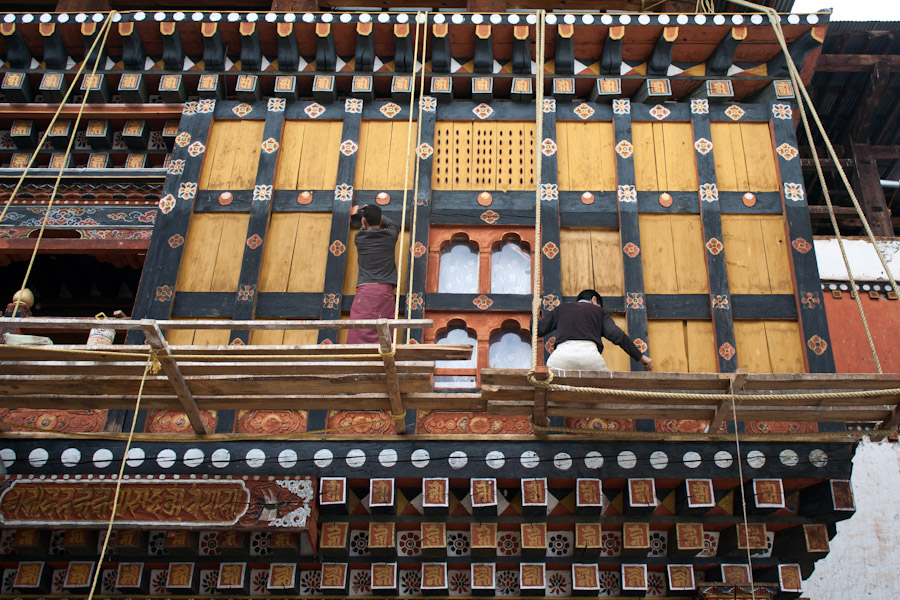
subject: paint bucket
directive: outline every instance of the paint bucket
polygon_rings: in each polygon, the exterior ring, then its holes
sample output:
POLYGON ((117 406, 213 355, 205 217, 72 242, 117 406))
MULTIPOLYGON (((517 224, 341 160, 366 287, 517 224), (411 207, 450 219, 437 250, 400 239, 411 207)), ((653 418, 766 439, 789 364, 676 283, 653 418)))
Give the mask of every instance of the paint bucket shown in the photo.
MULTIPOLYGON (((112 345, 117 330, 110 328, 94 328, 90 330, 87 342, 87 346, 107 346, 112 345)), ((109 319, 104 313, 100 313, 94 316, 98 319, 109 319)))

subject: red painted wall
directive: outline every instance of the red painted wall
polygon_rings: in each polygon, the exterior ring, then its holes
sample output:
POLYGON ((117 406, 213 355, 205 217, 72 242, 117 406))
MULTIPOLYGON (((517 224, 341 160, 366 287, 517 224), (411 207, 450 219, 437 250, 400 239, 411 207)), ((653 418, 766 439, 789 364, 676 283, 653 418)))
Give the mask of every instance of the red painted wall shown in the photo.
MULTIPOLYGON (((843 292, 841 298, 834 298, 830 291, 824 290, 825 306, 837 372, 842 373, 877 373, 875 363, 865 333, 856 302, 847 292, 843 292)), ((882 368, 884 373, 900 373, 900 301, 890 300, 882 293, 877 300, 871 299, 865 291, 860 296, 863 308, 882 368)))

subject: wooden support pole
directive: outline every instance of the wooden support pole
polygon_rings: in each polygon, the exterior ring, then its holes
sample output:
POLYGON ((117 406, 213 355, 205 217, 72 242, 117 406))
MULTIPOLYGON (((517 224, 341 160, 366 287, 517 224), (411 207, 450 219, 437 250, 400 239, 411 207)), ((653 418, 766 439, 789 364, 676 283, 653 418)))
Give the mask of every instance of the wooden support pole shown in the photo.
MULTIPOLYGON (((731 400, 722 400, 717 405, 714 416, 707 428, 707 433, 716 433, 729 414, 731 400)), ((733 395, 740 392, 747 380, 749 372, 747 368, 741 366, 735 373, 727 375, 730 382, 729 387, 733 395)))
POLYGON ((867 219, 874 235, 893 237, 893 229, 890 218, 891 214, 887 206, 877 167, 876 161, 872 154, 872 149, 867 144, 853 143, 850 147, 856 166, 856 172, 858 184, 857 188, 860 204, 867 219))
POLYGON ((204 435, 209 433, 201 417, 199 409, 179 367, 171 354, 160 329, 156 323, 150 323, 142 328, 147 341, 153 349, 157 351, 157 358, 163 371, 168 378, 195 432, 204 435))
MULTIPOLYGON (((534 391, 534 407, 532 415, 532 421, 534 425, 546 426, 550 424, 547 414, 547 389, 539 386, 535 386, 534 391)), ((540 365, 535 368, 535 379, 546 380, 549 376, 549 368, 544 365, 540 365)))
MULTIPOLYGON (((394 416, 405 415, 405 410, 400 392, 399 382, 393 350, 392 334, 386 319, 379 319, 376 328, 385 371, 387 388, 391 403, 391 411, 394 416)), ((399 435, 406 432, 405 423, 403 419, 396 419, 395 424, 395 430, 399 435)))

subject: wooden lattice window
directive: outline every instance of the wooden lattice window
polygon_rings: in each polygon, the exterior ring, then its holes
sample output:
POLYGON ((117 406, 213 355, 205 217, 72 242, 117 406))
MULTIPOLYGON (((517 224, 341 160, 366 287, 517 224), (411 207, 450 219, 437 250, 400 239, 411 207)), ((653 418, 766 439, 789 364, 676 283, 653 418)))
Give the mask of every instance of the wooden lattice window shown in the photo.
POLYGON ((455 227, 438 226, 431 229, 429 237, 429 252, 426 287, 428 293, 465 293, 498 294, 502 293, 531 294, 531 251, 533 243, 533 228, 519 227, 508 230, 473 226, 461 231, 455 227), (458 272, 462 263, 446 258, 454 253, 467 259, 471 274, 478 286, 473 286, 458 272), (494 262, 508 269, 501 276, 495 274, 494 262), (455 268, 454 276, 448 277, 447 268, 455 268), (519 260, 509 260, 516 256, 519 260))
POLYGON ((435 137, 435 153, 432 184, 434 190, 487 190, 494 191, 529 190, 534 188, 534 124, 526 122, 508 122, 444 122, 436 124, 435 137))

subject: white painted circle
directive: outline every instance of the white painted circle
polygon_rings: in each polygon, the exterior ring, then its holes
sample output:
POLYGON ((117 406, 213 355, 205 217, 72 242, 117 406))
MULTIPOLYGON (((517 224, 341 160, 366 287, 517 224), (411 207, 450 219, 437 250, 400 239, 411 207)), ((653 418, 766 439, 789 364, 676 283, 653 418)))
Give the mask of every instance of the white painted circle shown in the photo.
POLYGON ((662 25, 668 25, 670 22, 670 16, 666 14, 662 14, 658 15, 658 23, 662 25))
POLYGON ((685 453, 682 458, 683 464, 687 467, 693 469, 699 467, 702 462, 701 456, 696 452, 690 451, 685 453))
POLYGON ((321 468, 325 468, 331 465, 333 460, 333 454, 330 450, 326 449, 319 449, 314 455, 314 463, 317 467, 321 468))
POLYGON ((731 467, 733 463, 733 456, 727 451, 722 450, 715 453, 714 457, 714 461, 716 465, 720 468, 725 469, 731 467))
POLYGON ((251 468, 259 468, 264 465, 266 457, 265 452, 257 448, 253 448, 248 451, 245 456, 245 463, 251 468))
POLYGON ((526 23, 532 25, 536 24, 537 20, 535 15, 533 14, 527 14, 526 17, 526 23))
POLYGON ((660 470, 666 468, 668 464, 668 457, 666 453, 662 451, 654 451, 650 456, 650 464, 654 469, 660 470))
POLYGON ((762 468, 765 464, 766 460, 765 456, 761 451, 757 450, 753 450, 747 453, 747 463, 753 468, 757 469, 762 468))
POLYGON ((311 23, 315 21, 315 16, 311 13, 305 13, 302 18, 303 21, 307 23, 311 23))
POLYGON ((366 456, 364 451, 360 449, 351 449, 346 456, 345 461, 348 466, 352 468, 360 468, 365 464, 366 460, 366 456))
POLYGON ((492 16, 491 14, 490 20, 492 24, 499 24, 503 21, 501 15, 497 14, 493 14, 492 16))
POLYGON ((222 14, 218 12, 214 12, 209 15, 210 21, 215 22, 221 21, 222 17, 222 14))
POLYGON ((395 466, 398 460, 398 455, 395 449, 383 449, 379 454, 378 460, 382 466, 389 468, 395 466))
POLYGON ((764 22, 762 21, 764 20, 762 16, 758 14, 755 14, 750 17, 751 23, 758 25, 764 22))
POLYGON ((173 19, 176 21, 183 21, 186 17, 185 13, 180 11, 177 12, 173 14, 173 19))
POLYGON ((240 15, 234 12, 232 12, 227 15, 227 20, 230 22, 235 22, 240 20, 240 15))
POLYGON ((219 468, 224 468, 230 465, 231 461, 231 456, 229 451, 223 447, 214 451, 211 456, 211 462, 214 467, 219 468))
POLYGON ((292 468, 296 465, 298 460, 298 456, 296 452, 292 449, 285 449, 280 452, 278 456, 279 465, 283 468, 287 469, 292 468))
POLYGON ((390 21, 390 16, 386 13, 379 13, 378 17, 378 21, 382 23, 386 23, 390 21))
POLYGON ((3 462, 5 467, 7 468, 11 467, 14 463, 16 459, 16 454, 14 450, 10 448, 3 448, 0 452, 0 458, 3 462))
POLYGON ((574 15, 570 14, 566 14, 563 18, 564 23, 571 25, 575 23, 576 19, 574 15))
MULTIPOLYGON (((75 21, 78 23, 84 23, 87 19, 87 15, 83 13, 80 13, 75 16, 75 21)), ((14 15, 12 20, 8 20, 7 22, 12 22, 14 19, 14 15)), ((163 13, 159 13, 157 14, 161 14, 163 13)), ((158 19, 156 20, 160 20, 162 19, 158 19)))
MULTIPOLYGON (((157 21, 164 21, 166 17, 165 13, 161 12, 158 12, 154 14, 154 19, 157 21)), ((78 20, 77 18, 76 16, 76 20, 78 20)))
POLYGON ((603 14, 601 17, 601 23, 605 25, 609 25, 613 23, 613 17, 608 14, 603 14))
POLYGON ((699 14, 694 17, 695 24, 702 25, 706 23, 706 16, 701 14, 699 14))
POLYGON ((29 454, 29 463, 32 467, 39 468, 45 466, 49 458, 49 455, 46 449, 40 448, 34 448, 29 454))
MULTIPOLYGON (((288 13, 284 15, 284 21, 287 22, 292 23, 296 21, 296 15, 293 13, 288 13)), ((362 15, 365 16, 369 16, 367 15, 362 15)), ((363 21, 366 22, 368 21, 363 21)))
POLYGON ((184 454, 182 460, 185 466, 189 468, 195 468, 201 466, 205 457, 205 453, 199 448, 189 448, 184 454))
POLYGON ((177 459, 177 456, 174 450, 166 448, 162 450, 157 454, 156 461, 159 467, 166 469, 171 468, 175 463, 177 459))
POLYGON ((94 452, 92 459, 94 466, 99 469, 103 469, 107 467, 112 463, 113 453, 109 449, 101 448, 94 452))
POLYGON ((416 23, 421 24, 426 23, 426 17, 424 13, 419 13, 421 14, 417 14, 416 19, 415 18, 416 23))
POLYGON ((332 22, 334 17, 331 13, 324 13, 321 17, 322 22, 327 23, 328 23, 332 22))
MULTIPOLYGON (((29 23, 33 22, 34 19, 34 15, 30 14, 25 14, 23 15, 22 16, 22 22, 25 23, 29 23)), ((102 16, 101 19, 102 21, 102 16)))
POLYGON ((785 449, 779 453, 779 460, 783 465, 791 467, 796 466, 799 462, 799 455, 793 450, 789 449, 785 449))
POLYGON ((196 22, 199 22, 203 20, 203 13, 199 12, 194 12, 192 15, 192 20, 196 22))
POLYGON ((714 15, 713 20, 714 24, 719 25, 723 25, 725 22, 725 17, 722 15, 714 15))
MULTIPOLYGON (((69 21, 69 15, 64 13, 57 16, 57 21, 61 23, 65 23, 69 21)), ((143 20, 144 18, 144 13, 136 13, 135 17, 134 15, 135 20, 143 20), (138 19, 137 15, 141 15, 142 16, 138 19)))
POLYGON ((266 21, 271 23, 276 21, 278 16, 274 13, 268 12, 270 13, 266 13, 265 17, 264 17, 266 21))
POLYGON ((642 25, 647 25, 649 24, 651 20, 649 15, 645 14, 641 14, 638 18, 638 22, 642 25))
POLYGON ((739 14, 736 14, 732 16, 731 20, 734 25, 739 25, 743 24, 744 20, 743 16, 739 14))
POLYGON ((483 16, 480 14, 476 13, 471 16, 471 22, 477 25, 483 23, 483 16))
POLYGON ((620 24, 624 25, 628 25, 631 21, 631 17, 628 15, 620 15, 619 20, 620 24))
POLYGON ((128 452, 126 456, 126 464, 128 467, 135 468, 140 467, 143 463, 145 459, 145 451, 141 448, 131 448, 128 452))
POLYGON ((512 14, 508 16, 508 23, 514 25, 518 24, 520 22, 520 18, 517 14, 512 14))
POLYGON ((67 448, 62 452, 61 457, 61 461, 63 465, 70 468, 76 466, 80 462, 81 458, 81 453, 78 449, 74 448, 67 448))
POLYGON ((505 457, 503 453, 497 450, 488 452, 485 458, 485 462, 487 466, 493 469, 499 469, 503 467, 505 463, 505 457))
POLYGON ((676 22, 681 25, 687 24, 689 22, 689 18, 687 15, 681 14, 676 17, 676 22))
POLYGON ((807 22, 810 24, 816 24, 819 22, 819 18, 817 14, 811 14, 807 15, 807 22))
POLYGON ((555 454, 553 461, 555 467, 559 470, 565 471, 570 469, 573 465, 573 461, 571 456, 568 453, 562 452, 555 454))
POLYGON ((524 467, 529 469, 536 468, 540 463, 540 458, 538 454, 534 451, 529 450, 522 453, 520 457, 520 464, 524 467))
POLYGON ((787 18, 788 23, 793 24, 799 24, 800 22, 800 16, 795 14, 789 14, 787 18))
POLYGON ((49 23, 52 19, 51 15, 47 13, 43 13, 40 17, 39 19, 41 23, 49 23))
POLYGON ((623 451, 618 454, 617 459, 618 466, 624 469, 631 469, 635 467, 637 463, 636 457, 634 453, 630 451, 623 451))
POLYGON ((591 25, 594 23, 594 19, 593 15, 589 14, 584 14, 582 17, 582 23, 585 25, 591 25))
POLYGON ((450 467, 456 470, 460 469, 465 467, 468 461, 468 458, 465 452, 459 451, 455 451, 451 453, 448 459, 448 463, 450 467))
POLYGON ((411 463, 417 468, 425 468, 429 464, 430 460, 430 455, 428 451, 424 449, 417 449, 411 453, 411 463))
POLYGON ((397 22, 403 24, 407 23, 409 20, 409 16, 407 15, 409 14, 401 13, 397 15, 397 22))
POLYGON ((812 465, 818 468, 822 468, 826 466, 828 461, 828 456, 822 449, 816 449, 810 452, 809 458, 812 465))
POLYGON ((597 451, 589 451, 584 459, 585 465, 588 469, 592 469, 596 470, 602 468, 604 463, 604 459, 601 453, 597 451))
POLYGON ((444 15, 442 14, 436 14, 433 19, 434 23, 438 24, 442 24, 445 23, 446 19, 444 15))
POLYGON ((557 24, 558 19, 557 19, 556 15, 551 14, 547 14, 545 18, 545 22, 549 25, 553 25, 557 24))

